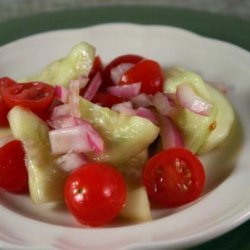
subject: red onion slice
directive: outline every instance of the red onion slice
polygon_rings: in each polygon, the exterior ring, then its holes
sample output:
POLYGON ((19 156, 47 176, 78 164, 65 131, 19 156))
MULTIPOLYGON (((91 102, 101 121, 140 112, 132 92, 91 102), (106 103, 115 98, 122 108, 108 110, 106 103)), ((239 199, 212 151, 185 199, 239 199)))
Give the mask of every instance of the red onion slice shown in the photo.
POLYGON ((183 84, 179 85, 176 92, 176 96, 179 103, 182 107, 187 109, 195 113, 206 116, 209 116, 211 112, 213 106, 204 99, 196 94, 192 88, 187 84, 183 84))
POLYGON ((119 82, 123 74, 135 65, 131 63, 122 63, 117 66, 112 68, 110 72, 111 80, 116 84, 114 85, 118 85, 119 82))
POLYGON ((82 153, 89 152, 93 151, 99 153, 103 151, 104 147, 104 143, 101 137, 98 133, 89 123, 82 121, 81 125, 78 125, 73 127, 61 128, 54 130, 49 131, 49 136, 51 144, 52 153, 57 154, 62 154, 70 152, 84 152, 82 153))
POLYGON ((152 96, 147 95, 144 93, 142 93, 132 98, 132 102, 133 104, 136 108, 143 107, 147 108, 148 107, 152 105, 152 100, 151 102, 152 96))
POLYGON ((91 101, 98 91, 98 90, 102 83, 102 78, 100 72, 97 72, 88 85, 86 90, 83 96, 86 99, 90 101, 91 101))
POLYGON ((56 162, 64 171, 69 172, 73 171, 74 169, 78 168, 82 165, 88 162, 88 160, 84 154, 80 153, 71 152, 63 155, 61 157, 57 158, 56 162))
POLYGON ((130 99, 138 95, 140 91, 141 87, 141 83, 132 83, 134 84, 122 85, 116 86, 112 86, 107 88, 107 92, 113 95, 126 99, 130 99))
POLYGON ((51 117, 51 121, 55 120, 56 119, 61 116, 69 116, 70 114, 70 108, 69 104, 62 104, 64 105, 55 106, 52 111, 51 117))
POLYGON ((141 107, 137 109, 136 114, 138 116, 145 118, 149 120, 155 124, 158 124, 159 122, 159 120, 156 114, 149 109, 147 108, 141 107))
POLYGON ((157 92, 153 97, 152 100, 152 102, 156 109, 160 114, 166 116, 164 115, 169 115, 173 113, 176 109, 175 105, 174 107, 173 105, 168 98, 169 97, 165 94, 161 92, 157 92))
POLYGON ((129 100, 128 102, 124 102, 116 104, 113 105, 111 109, 114 111, 118 112, 125 115, 135 115, 136 113, 136 112, 133 108, 133 106, 131 102, 129 100))
POLYGON ((69 90, 66 88, 62 86, 57 85, 56 87, 55 85, 55 97, 63 103, 67 103, 69 100, 69 90))
POLYGON ((70 111, 71 115, 75 117, 79 117, 81 116, 80 112, 79 103, 80 83, 80 81, 78 80, 72 80, 69 85, 69 101, 70 111))
POLYGON ((162 144, 163 149, 167 149, 173 147, 184 147, 184 142, 182 137, 178 129, 171 119, 165 116, 161 116, 163 117, 160 117, 160 133, 162 144))

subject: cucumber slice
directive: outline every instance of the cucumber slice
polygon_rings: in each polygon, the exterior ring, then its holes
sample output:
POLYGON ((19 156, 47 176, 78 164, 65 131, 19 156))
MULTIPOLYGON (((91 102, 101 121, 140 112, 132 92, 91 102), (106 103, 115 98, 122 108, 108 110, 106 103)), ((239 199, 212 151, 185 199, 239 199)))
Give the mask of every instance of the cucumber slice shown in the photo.
POLYGON ((180 84, 184 83, 189 84, 196 93, 211 103, 213 106, 211 114, 208 116, 203 116, 192 112, 184 108, 179 108, 179 111, 171 116, 171 117, 180 130, 182 134, 184 141, 186 147, 194 153, 197 153, 201 147, 205 142, 211 133, 211 127, 215 120, 217 112, 217 108, 213 102, 213 98, 208 89, 207 85, 200 76, 192 72, 179 68, 171 68, 167 73, 167 78, 164 84, 164 92, 170 94, 175 94, 177 88, 180 84))
POLYGON ((134 157, 129 161, 122 167, 125 178, 127 182, 128 189, 127 200, 125 206, 121 212, 120 217, 127 220, 131 222, 144 222, 152 220, 152 217, 150 208, 150 204, 145 187, 141 184, 141 179, 143 167, 148 159, 148 153, 147 149, 134 157))
POLYGON ((120 166, 124 163, 128 161, 133 157, 141 152, 151 144, 157 137, 159 133, 159 128, 152 123, 148 120, 137 116, 127 116, 116 112, 111 110, 92 103, 80 97, 80 104, 81 118, 89 122, 101 135, 104 140, 104 152, 97 154, 89 154, 88 156, 93 160, 99 162, 106 162, 112 164, 116 166, 120 166))
POLYGON ((151 210, 150 209, 150 205, 146 191, 145 187, 143 186, 136 186, 128 184, 128 188, 127 201, 124 207, 119 216, 129 221, 134 222, 144 222, 152 220, 151 210))
POLYGON ((51 153, 50 143, 48 135, 48 128, 45 122, 33 113, 16 105, 9 113, 8 117, 12 133, 15 138, 22 141, 26 154, 26 165, 28 170, 29 180, 29 189, 31 198, 33 202, 38 204, 48 202, 62 200, 63 198, 63 190, 65 181, 67 174, 59 167, 57 165, 54 158, 51 153))
POLYGON ((207 87, 210 93, 213 97, 214 105, 218 107, 217 116, 216 114, 215 122, 216 126, 207 139, 204 145, 200 148, 199 153, 203 154, 217 147, 226 139, 230 132, 230 131, 235 119, 235 114, 233 109, 231 105, 224 95, 218 90, 209 85, 207 87))
POLYGON ((19 80, 19 82, 37 81, 41 81, 53 85, 61 85, 67 87, 69 84, 70 80, 78 79, 82 76, 88 76, 90 71, 92 67, 95 56, 95 48, 87 43, 83 42, 74 46, 66 57, 55 61, 46 66, 41 72, 23 79, 19 80))

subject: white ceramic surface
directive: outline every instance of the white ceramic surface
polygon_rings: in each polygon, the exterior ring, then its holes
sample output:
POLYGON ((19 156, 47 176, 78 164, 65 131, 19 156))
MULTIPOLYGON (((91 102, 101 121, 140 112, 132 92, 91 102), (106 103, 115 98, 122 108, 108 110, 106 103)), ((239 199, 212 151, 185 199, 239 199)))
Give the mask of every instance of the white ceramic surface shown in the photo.
MULTIPOLYGON (((243 125, 244 137, 244 143, 240 151, 237 163, 232 170, 226 168, 227 157, 219 160, 216 168, 206 167, 208 178, 206 190, 201 198, 192 204, 173 210, 164 210, 154 211, 154 221, 142 224, 132 225, 123 225, 115 223, 105 228, 86 228, 79 226, 67 212, 64 206, 46 205, 33 205, 28 197, 11 195, 0 190, 0 247, 16 246, 33 249, 87 249, 95 250, 122 249, 168 249, 188 247, 206 241, 222 234, 234 228, 249 219, 250 215, 250 168, 249 164, 250 140, 250 115, 249 111, 250 103, 250 54, 246 51, 233 45, 223 42, 202 37, 187 31, 176 28, 164 26, 147 26, 128 24, 107 24, 81 29, 54 31, 28 37, 11 43, 0 48, 0 75, 5 75, 17 78, 33 73, 39 70, 50 61, 61 57, 67 53, 72 46, 81 41, 86 41, 92 44, 97 48, 97 53, 107 62, 120 54, 135 53, 157 60, 165 68, 175 65, 181 65, 202 74, 208 81, 223 82, 233 87, 229 95, 229 99, 235 108, 243 125)), ((236 149, 239 145, 234 139, 229 145, 236 149)))

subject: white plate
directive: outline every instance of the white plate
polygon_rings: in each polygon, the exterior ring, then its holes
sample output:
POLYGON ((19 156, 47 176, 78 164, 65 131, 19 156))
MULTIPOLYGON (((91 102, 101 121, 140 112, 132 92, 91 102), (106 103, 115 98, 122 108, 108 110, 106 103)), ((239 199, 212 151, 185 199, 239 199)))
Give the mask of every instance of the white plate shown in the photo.
MULTIPOLYGON (((180 65, 200 73, 209 81, 224 82, 228 85, 234 87, 229 97, 237 112, 243 125, 244 135, 244 144, 240 151, 239 159, 232 172, 222 166, 226 160, 220 161, 219 172, 215 168, 211 171, 205 194, 197 201, 187 206, 174 210, 154 211, 155 220, 151 222, 137 225, 115 225, 105 228, 83 228, 76 224, 71 215, 67 214, 65 208, 48 205, 33 205, 27 197, 11 195, 3 192, 0 193, 0 247, 15 246, 36 249, 90 249, 101 250, 112 249, 169 249, 191 246, 209 240, 234 228, 250 218, 250 169, 248 157, 250 150, 250 115, 249 111, 250 103, 250 69, 250 54, 242 49, 227 43, 202 37, 187 31, 176 28, 164 26, 145 26, 129 24, 107 24, 81 29, 48 32, 18 40, 0 48, 0 75, 6 75, 18 78, 36 71, 52 60, 62 57, 75 44, 81 41, 87 41, 95 46, 99 55, 107 62, 120 54, 135 53, 157 60, 165 67, 180 65)), ((239 147, 233 142, 231 147, 239 147)))

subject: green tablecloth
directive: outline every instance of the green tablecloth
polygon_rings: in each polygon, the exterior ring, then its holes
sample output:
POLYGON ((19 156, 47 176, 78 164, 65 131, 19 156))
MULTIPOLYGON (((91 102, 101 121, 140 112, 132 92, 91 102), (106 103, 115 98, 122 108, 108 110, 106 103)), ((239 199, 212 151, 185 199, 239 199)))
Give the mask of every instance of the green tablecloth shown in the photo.
MULTIPOLYGON (((82 27, 103 23, 116 22, 128 22, 146 24, 157 24, 170 25, 187 29, 202 35, 226 41, 237 45, 245 49, 250 51, 250 22, 237 19, 230 17, 211 14, 181 9, 173 9, 164 7, 138 6, 113 6, 91 7, 80 9, 46 13, 19 19, 14 19, 0 24, 0 45, 4 44, 19 38, 29 35, 45 31, 59 29, 82 27)), ((205 250, 209 249, 232 250, 250 250, 250 220, 241 226, 223 236, 194 248, 191 250, 205 250)))

